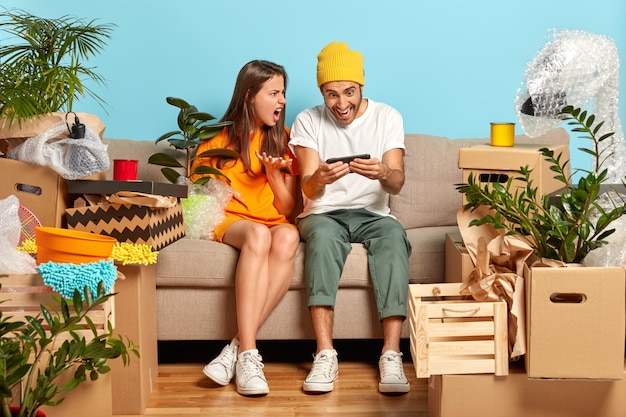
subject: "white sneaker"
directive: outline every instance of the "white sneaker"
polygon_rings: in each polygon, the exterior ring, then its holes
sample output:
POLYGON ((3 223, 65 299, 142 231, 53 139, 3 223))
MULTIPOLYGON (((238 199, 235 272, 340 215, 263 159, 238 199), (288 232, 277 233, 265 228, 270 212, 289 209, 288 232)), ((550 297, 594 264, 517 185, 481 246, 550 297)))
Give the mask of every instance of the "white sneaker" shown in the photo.
POLYGON ((379 391, 382 393, 407 393, 410 389, 410 385, 404 373, 402 362, 402 353, 397 353, 391 350, 388 350, 381 355, 379 362, 380 379, 379 386, 379 391))
POLYGON ((237 353, 239 345, 239 341, 237 339, 233 339, 230 344, 228 344, 224 347, 219 355, 203 368, 203 373, 215 382, 224 386, 229 384, 234 375, 237 358, 237 353))
POLYGON ((269 388, 262 369, 264 366, 262 362, 262 358, 257 349, 252 349, 239 354, 236 366, 236 380, 237 392, 242 395, 263 395, 269 393, 269 388))
POLYGON ((336 350, 332 349, 324 349, 315 355, 312 368, 307 377, 304 381, 303 386, 304 391, 311 392, 320 392, 324 393, 332 391, 334 387, 334 382, 338 377, 338 360, 336 350))

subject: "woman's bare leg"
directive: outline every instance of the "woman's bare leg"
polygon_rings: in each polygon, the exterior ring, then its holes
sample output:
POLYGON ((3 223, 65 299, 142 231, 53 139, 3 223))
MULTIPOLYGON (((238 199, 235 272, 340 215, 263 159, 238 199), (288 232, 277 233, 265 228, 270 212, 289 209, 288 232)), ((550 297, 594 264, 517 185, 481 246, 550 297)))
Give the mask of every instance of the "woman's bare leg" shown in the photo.
POLYGON ((235 285, 238 332, 236 336, 239 340, 241 352, 256 348, 256 335, 259 327, 282 298, 288 289, 291 281, 293 269, 293 261, 299 238, 297 231, 293 226, 276 226, 270 229, 263 225, 248 221, 238 221, 231 226, 224 237, 224 242, 241 250, 236 272, 235 285))
POLYGON ((258 325, 259 328, 278 304, 288 290, 292 281, 293 275, 295 253, 300 239, 297 230, 293 226, 283 225, 271 227, 272 241, 268 260, 269 272, 269 278, 268 291, 265 305, 262 311, 258 325))

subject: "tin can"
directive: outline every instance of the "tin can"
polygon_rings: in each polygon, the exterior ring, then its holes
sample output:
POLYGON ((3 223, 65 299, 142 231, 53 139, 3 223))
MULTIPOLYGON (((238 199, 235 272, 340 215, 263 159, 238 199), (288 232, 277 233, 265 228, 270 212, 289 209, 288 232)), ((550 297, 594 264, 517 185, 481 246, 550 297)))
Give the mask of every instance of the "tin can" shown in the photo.
POLYGON ((509 147, 514 146, 515 127, 515 123, 496 123, 492 122, 490 132, 490 142, 491 146, 509 147))

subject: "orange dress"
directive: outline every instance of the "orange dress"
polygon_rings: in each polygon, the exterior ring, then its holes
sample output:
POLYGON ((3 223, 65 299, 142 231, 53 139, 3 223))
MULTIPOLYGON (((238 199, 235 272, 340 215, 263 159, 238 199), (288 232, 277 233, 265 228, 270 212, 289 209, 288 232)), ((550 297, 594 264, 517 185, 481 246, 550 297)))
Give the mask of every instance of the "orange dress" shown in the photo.
MULTIPOLYGON (((277 210, 274 204, 274 195, 266 176, 263 171, 261 163, 255 154, 255 150, 261 151, 261 131, 257 131, 252 139, 250 150, 251 172, 246 172, 242 159, 226 163, 224 167, 219 168, 231 181, 231 182, 220 176, 213 176, 228 184, 234 189, 235 194, 228 204, 225 210, 225 218, 214 230, 215 240, 221 242, 226 231, 233 223, 239 220, 248 220, 271 226, 281 224, 290 224, 289 220, 277 210)), ((196 153, 199 154, 210 149, 226 147, 228 138, 227 133, 228 128, 224 128, 219 134, 199 145, 196 153)), ((216 167, 217 158, 198 158, 193 161, 191 172, 199 165, 207 165, 216 167)), ((294 176, 297 172, 296 162, 288 148, 287 149, 284 159, 293 159, 291 170, 294 176)), ((200 176, 192 176, 190 180, 194 181, 200 176)), ((284 138, 288 142, 288 133, 284 138)))

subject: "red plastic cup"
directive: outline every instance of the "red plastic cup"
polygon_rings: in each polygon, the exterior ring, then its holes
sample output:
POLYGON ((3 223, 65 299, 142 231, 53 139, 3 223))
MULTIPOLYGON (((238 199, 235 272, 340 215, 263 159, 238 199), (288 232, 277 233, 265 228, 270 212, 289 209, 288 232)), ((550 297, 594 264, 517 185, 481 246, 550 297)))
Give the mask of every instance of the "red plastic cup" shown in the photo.
POLYGON ((114 160, 113 179, 117 181, 132 181, 137 180, 138 160, 127 160, 117 159, 114 160))

